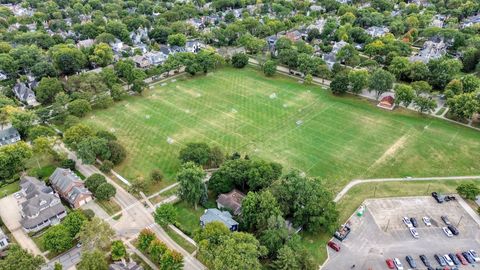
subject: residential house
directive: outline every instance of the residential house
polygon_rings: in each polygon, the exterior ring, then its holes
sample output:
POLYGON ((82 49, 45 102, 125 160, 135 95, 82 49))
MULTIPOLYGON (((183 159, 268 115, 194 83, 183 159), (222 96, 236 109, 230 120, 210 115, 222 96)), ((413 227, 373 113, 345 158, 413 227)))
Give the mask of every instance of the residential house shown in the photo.
POLYGON ((446 54, 447 53, 447 49, 449 45, 443 38, 437 36, 425 42, 422 48, 416 55, 409 57, 409 60, 412 62, 421 61, 419 62, 427 63, 431 60, 440 58, 446 54))
POLYGON ((83 205, 92 200, 92 193, 85 187, 84 183, 74 172, 69 169, 61 168, 57 168, 49 178, 52 186, 55 191, 74 208, 77 208, 83 205))
POLYGON ((22 219, 20 223, 26 232, 35 232, 51 225, 58 224, 67 214, 65 207, 61 203, 61 201, 57 194, 49 187, 45 185, 45 183, 33 177, 27 176, 22 176, 20 181, 21 193, 23 196, 24 201, 20 205, 22 219))
POLYGON ((325 11, 325 8, 319 5, 311 5, 310 8, 311 11, 317 12, 321 12, 325 11))
POLYGON ((285 37, 289 39, 293 42, 306 39, 307 35, 306 31, 300 30, 292 30, 294 31, 290 31, 285 34, 285 37))
POLYGON ((21 140, 20 134, 19 133, 16 128, 12 127, 14 126, 8 126, 10 127, 2 128, 0 131, 0 146, 2 146, 12 144, 17 142, 21 140))
POLYGON ((323 55, 322 57, 325 62, 326 62, 327 66, 331 69, 336 62, 336 56, 339 50, 348 44, 348 43, 342 40, 343 41, 335 42, 334 44, 331 52, 323 55))
POLYGON ((325 25, 326 21, 325 19, 319 19, 314 23, 312 24, 307 27, 307 30, 316 29, 321 33, 322 33, 325 25))
POLYGON ((217 209, 213 208, 209 208, 211 209, 206 209, 204 214, 200 217, 200 224, 203 228, 209 223, 216 221, 223 223, 228 228, 232 231, 237 231, 239 223, 233 219, 231 214, 227 211, 221 211, 217 209))
POLYGON ((149 40, 148 34, 148 30, 145 26, 144 28, 139 28, 135 31, 131 33, 130 34, 130 38, 132 41, 134 45, 135 45, 143 44, 143 41, 145 41, 149 40))
POLYGON ((6 249, 8 247, 9 243, 9 239, 6 235, 2 230, 0 227, 0 251, 2 251, 6 249))
POLYGON ((151 63, 147 57, 143 55, 137 55, 132 57, 131 56, 131 60, 135 63, 136 67, 144 69, 150 67, 151 65, 151 63))
POLYGON ((26 82, 17 82, 12 89, 13 92, 17 99, 24 103, 28 105, 33 106, 39 105, 39 103, 37 102, 35 94, 33 90, 38 85, 38 81, 37 81, 33 78, 29 78, 29 82, 25 83, 26 82))
POLYGON ((381 37, 389 33, 389 29, 386 27, 370 26, 372 27, 367 28, 366 31, 370 36, 375 37, 381 37))
POLYGON ((145 56, 147 58, 151 65, 158 65, 163 64, 166 60, 168 56, 168 55, 165 54, 161 52, 155 51, 151 51, 153 52, 149 52, 143 56, 145 56))
POLYGON ((186 22, 194 27, 195 29, 200 30, 198 29, 203 29, 205 27, 204 22, 202 19, 196 18, 190 18, 192 19, 188 19, 186 22))
POLYGON ((436 27, 442 28, 444 27, 444 23, 446 19, 446 16, 444 15, 438 14, 436 15, 435 15, 431 23, 431 26, 436 27))
POLYGON ((217 203, 217 208, 220 209, 224 209, 231 210, 235 216, 241 214, 241 210, 242 202, 245 196, 246 195, 236 189, 234 189, 228 193, 222 194, 219 195, 216 201, 217 203))
POLYGON ((279 38, 277 35, 273 35, 271 36, 270 36, 266 38, 267 44, 268 46, 270 51, 274 52, 275 50, 275 45, 279 38))
POLYGON ((144 268, 140 265, 133 261, 127 262, 123 260, 121 261, 115 262, 109 265, 109 270, 143 270, 144 268))

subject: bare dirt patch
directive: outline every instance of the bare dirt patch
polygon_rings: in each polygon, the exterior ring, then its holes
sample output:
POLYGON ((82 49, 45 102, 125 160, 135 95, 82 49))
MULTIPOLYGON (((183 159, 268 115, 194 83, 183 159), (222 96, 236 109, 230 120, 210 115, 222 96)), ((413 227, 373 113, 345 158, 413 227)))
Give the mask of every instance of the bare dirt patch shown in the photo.
POLYGON ((392 157, 401 149, 405 146, 408 140, 409 136, 410 135, 404 135, 401 137, 386 150, 382 155, 382 156, 375 161, 370 168, 371 168, 383 163, 392 157))

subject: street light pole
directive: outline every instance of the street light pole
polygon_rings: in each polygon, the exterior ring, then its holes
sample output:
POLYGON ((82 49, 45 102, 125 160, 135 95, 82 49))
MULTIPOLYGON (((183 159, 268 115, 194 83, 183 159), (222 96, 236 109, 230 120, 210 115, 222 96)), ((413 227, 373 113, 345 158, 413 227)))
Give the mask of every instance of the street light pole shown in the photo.
POLYGON ((463 216, 463 215, 462 215, 458 222, 457 227, 458 228, 459 227, 461 220, 462 222, 463 216))

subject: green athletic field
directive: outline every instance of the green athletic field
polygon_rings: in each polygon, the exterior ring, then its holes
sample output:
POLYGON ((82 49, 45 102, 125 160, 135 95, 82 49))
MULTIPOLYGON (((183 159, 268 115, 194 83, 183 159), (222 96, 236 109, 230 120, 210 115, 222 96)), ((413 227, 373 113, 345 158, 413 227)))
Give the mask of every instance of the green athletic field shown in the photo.
POLYGON ((269 79, 253 68, 239 69, 225 68, 206 75, 202 75, 191 78, 184 77, 166 81, 166 85, 158 84, 144 93, 143 97, 131 97, 106 110, 96 111, 87 117, 86 122, 115 133, 128 151, 128 159, 115 170, 129 179, 141 176, 147 178, 153 168, 159 168, 165 173, 168 179, 163 185, 173 182, 173 177, 179 166, 177 158, 179 151, 186 142, 206 142, 212 145, 218 145, 228 152, 238 151, 245 154, 279 162, 286 168, 297 168, 311 176, 316 176, 328 180, 336 192, 353 178, 424 176, 467 175, 478 173, 480 154, 480 132, 414 113, 401 110, 390 112, 377 108, 373 103, 350 96, 337 97, 317 86, 306 86, 299 84, 296 80, 278 75, 269 79))

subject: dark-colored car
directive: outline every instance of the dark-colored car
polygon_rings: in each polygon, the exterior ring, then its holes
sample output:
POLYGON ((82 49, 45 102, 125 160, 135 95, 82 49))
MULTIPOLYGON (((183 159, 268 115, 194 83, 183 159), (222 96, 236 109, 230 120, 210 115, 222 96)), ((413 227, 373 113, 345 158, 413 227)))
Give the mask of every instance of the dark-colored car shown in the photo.
POLYGON ((451 225, 446 226, 448 227, 448 229, 453 233, 451 234, 458 235, 459 233, 458 229, 454 226, 452 225, 451 225))
POLYGON ((432 266, 431 265, 427 257, 428 256, 422 255, 418 256, 420 257, 420 259, 426 267, 432 266))
POLYGON ((435 254, 434 256, 437 261, 442 267, 447 266, 447 264, 445 260, 441 255, 435 254))
POLYGON ((328 246, 337 252, 341 251, 340 250, 340 246, 334 242, 333 241, 329 241, 328 244, 328 246))
POLYGON ((456 266, 457 264, 457 266, 461 264, 460 260, 452 253, 450 253, 448 254, 451 259, 456 266))
POLYGON ((418 225, 417 221, 415 217, 411 217, 413 218, 410 218, 411 224, 412 222, 413 227, 417 227, 418 225))
POLYGON ((462 252, 463 257, 469 262, 467 263, 473 263, 475 262, 474 258, 472 258, 470 254, 467 252, 462 252))
POLYGON ((444 199, 443 201, 443 196, 440 195, 436 192, 432 192, 432 194, 431 194, 433 198, 438 202, 436 203, 443 203, 444 199))
POLYGON ((467 265, 468 263, 468 262, 465 258, 461 253, 457 253, 456 256, 458 258, 462 265, 467 265))
POLYGON ((416 263, 412 256, 408 255, 407 255, 405 259, 406 259, 406 260, 410 266, 410 267, 415 268, 417 267, 416 263))
POLYGON ((442 216, 441 217, 441 218, 444 222, 446 225, 451 225, 451 223, 448 218, 448 216, 444 215, 442 216))

